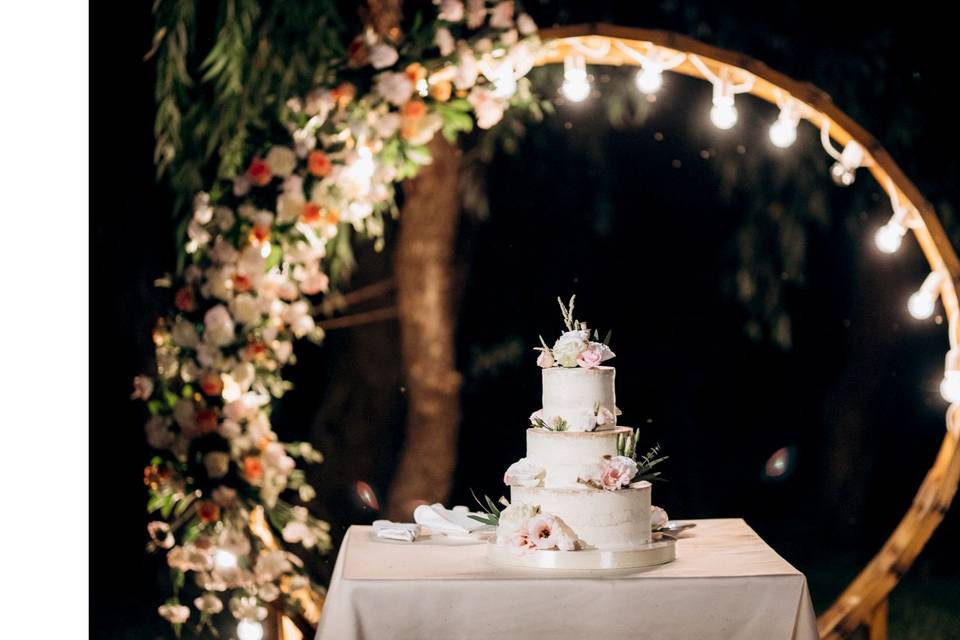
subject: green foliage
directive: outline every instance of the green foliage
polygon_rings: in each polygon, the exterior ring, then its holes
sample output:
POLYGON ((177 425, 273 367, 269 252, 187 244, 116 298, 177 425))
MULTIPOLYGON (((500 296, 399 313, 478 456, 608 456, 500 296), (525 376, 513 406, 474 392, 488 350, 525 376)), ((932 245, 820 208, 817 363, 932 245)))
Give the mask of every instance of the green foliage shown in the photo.
POLYGON ((484 494, 484 502, 481 502, 471 488, 471 494, 479 506, 484 515, 479 516, 470 513, 469 517, 474 520, 481 523, 494 526, 498 525, 501 512, 497 507, 493 500, 484 494))

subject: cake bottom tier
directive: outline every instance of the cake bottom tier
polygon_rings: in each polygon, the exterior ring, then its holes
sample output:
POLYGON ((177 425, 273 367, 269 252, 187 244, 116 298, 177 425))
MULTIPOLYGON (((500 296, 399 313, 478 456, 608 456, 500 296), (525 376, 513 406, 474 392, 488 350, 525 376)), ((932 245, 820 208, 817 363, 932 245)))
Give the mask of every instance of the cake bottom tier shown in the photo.
POLYGON ((649 544, 651 540, 651 485, 647 482, 640 482, 633 486, 615 491, 607 491, 588 488, 547 488, 511 487, 511 502, 540 506, 540 512, 559 517, 576 535, 585 549, 622 549, 649 544))

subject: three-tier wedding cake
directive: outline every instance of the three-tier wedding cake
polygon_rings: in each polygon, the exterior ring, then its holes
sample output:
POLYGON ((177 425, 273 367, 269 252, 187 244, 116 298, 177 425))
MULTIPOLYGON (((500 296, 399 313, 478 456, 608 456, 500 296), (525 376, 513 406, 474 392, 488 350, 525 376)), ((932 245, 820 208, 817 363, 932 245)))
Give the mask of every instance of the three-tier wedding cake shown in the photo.
POLYGON ((602 364, 615 356, 606 342, 573 317, 574 298, 567 306, 560 302, 566 330, 551 348, 542 339, 537 362, 542 369, 542 408, 531 415, 526 435, 526 457, 511 465, 504 475, 504 482, 510 486, 510 503, 501 511, 490 505, 497 528, 496 541, 489 546, 492 559, 499 563, 548 568, 622 568, 667 562, 675 558, 673 541, 653 542, 651 531, 666 524, 666 513, 651 504, 651 484, 645 478, 657 475, 650 469, 664 458, 657 458, 657 448, 638 459, 636 455, 637 432, 627 427, 618 427, 615 388, 615 368, 602 364))

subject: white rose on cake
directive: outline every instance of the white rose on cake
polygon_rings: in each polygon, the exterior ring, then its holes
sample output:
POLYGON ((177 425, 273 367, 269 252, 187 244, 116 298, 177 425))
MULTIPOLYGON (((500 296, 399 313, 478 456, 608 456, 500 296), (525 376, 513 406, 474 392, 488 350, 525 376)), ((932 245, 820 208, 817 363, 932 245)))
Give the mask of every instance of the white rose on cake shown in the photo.
POLYGON ((654 531, 665 527, 669 521, 668 513, 663 509, 659 507, 651 505, 651 527, 654 531))
POLYGON ((530 543, 540 550, 557 549, 564 551, 571 551, 576 548, 577 538, 571 529, 558 517, 547 514, 539 514, 529 520, 527 535, 530 543))
POLYGON ((501 511, 498 523, 497 536, 499 541, 505 541, 512 537, 514 533, 526 531, 529 520, 539 513, 539 507, 537 506, 518 502, 514 502, 501 511))
POLYGON ((565 332, 561 336, 555 343, 551 351, 554 359, 559 366, 571 368, 578 366, 577 361, 580 354, 588 348, 588 331, 575 330, 565 332))
POLYGON ((507 469, 504 475, 504 483, 509 486, 528 487, 537 487, 541 486, 545 473, 545 468, 526 458, 521 458, 507 469))

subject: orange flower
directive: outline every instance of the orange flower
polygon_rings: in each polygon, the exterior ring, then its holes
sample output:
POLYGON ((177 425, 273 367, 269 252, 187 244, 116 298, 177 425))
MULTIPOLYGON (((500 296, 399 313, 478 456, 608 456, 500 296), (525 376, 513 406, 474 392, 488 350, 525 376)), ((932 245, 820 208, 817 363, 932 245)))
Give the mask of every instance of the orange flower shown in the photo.
POLYGON ((258 245, 269 238, 270 232, 270 228, 259 226, 254 226, 250 233, 251 242, 258 245))
POLYGON ((307 202, 304 206, 301 216, 302 220, 307 224, 314 225, 320 222, 322 217, 322 210, 318 204, 311 202, 307 202))
POLYGON ((197 412, 195 420, 196 428, 199 434, 214 433, 219 425, 219 418, 217 413, 214 409, 206 408, 197 412))
POLYGON ((175 305, 177 309, 186 312, 190 312, 194 311, 196 307, 194 294, 192 288, 188 286, 185 286, 177 291, 175 295, 175 305))
POLYGON ((247 171, 250 182, 258 186, 264 186, 270 183, 273 177, 269 167, 264 160, 257 158, 252 161, 247 171))
POLYGON ((332 164, 327 154, 322 151, 314 150, 308 156, 308 169, 313 176, 322 177, 328 176, 332 169, 332 164))
POLYGON ((426 114, 426 106, 421 100, 410 100, 403 106, 401 111, 402 117, 406 120, 418 120, 426 114))
POLYGON ((418 63, 412 63, 405 68, 404 73, 415 87, 418 81, 426 77, 426 69, 418 63))
POLYGON ((325 219, 326 223, 332 225, 336 225, 339 220, 339 214, 336 210, 328 209, 326 211, 325 219))
POLYGON ((223 384, 219 375, 213 372, 207 372, 200 378, 199 382, 202 392, 210 397, 219 397, 223 388, 223 384))
POLYGON ((236 274, 233 279, 233 288, 236 293, 243 293, 252 290, 253 286, 252 280, 247 276, 243 274, 236 274))
POLYGON ((255 456, 249 456, 244 459, 243 472, 248 481, 257 481, 263 476, 263 468, 260 458, 255 456))
POLYGON ((342 108, 351 102, 355 95, 356 89, 354 85, 348 82, 343 82, 331 91, 331 95, 336 101, 339 107, 342 108))
POLYGON ((259 360, 266 356, 267 347, 261 342, 249 342, 244 348, 244 359, 248 361, 259 360))
POLYGON ((215 503, 208 500, 204 500, 199 503, 197 511, 198 516, 206 523, 214 522, 220 520, 220 507, 215 503))
POLYGON ((430 89, 430 95, 439 102, 445 102, 450 99, 452 92, 452 84, 448 81, 442 81, 432 85, 430 89))

